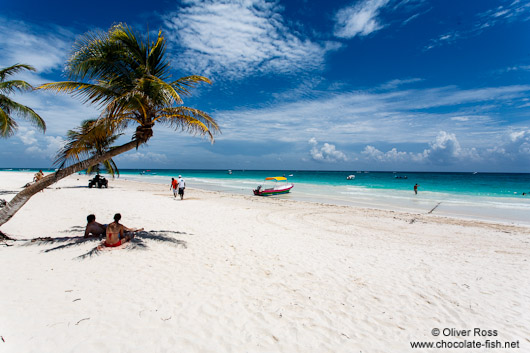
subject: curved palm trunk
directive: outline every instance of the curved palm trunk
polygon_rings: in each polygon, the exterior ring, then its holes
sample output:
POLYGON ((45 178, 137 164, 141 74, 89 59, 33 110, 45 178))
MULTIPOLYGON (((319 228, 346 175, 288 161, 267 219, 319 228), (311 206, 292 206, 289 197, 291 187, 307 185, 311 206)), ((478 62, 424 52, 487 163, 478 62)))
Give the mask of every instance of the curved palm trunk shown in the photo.
POLYGON ((88 168, 89 167, 108 159, 137 147, 141 142, 137 140, 132 140, 131 142, 115 148, 101 155, 82 161, 58 171, 45 177, 26 188, 17 194, 5 207, 0 210, 0 226, 9 221, 28 200, 34 195, 49 186, 70 175, 88 168))

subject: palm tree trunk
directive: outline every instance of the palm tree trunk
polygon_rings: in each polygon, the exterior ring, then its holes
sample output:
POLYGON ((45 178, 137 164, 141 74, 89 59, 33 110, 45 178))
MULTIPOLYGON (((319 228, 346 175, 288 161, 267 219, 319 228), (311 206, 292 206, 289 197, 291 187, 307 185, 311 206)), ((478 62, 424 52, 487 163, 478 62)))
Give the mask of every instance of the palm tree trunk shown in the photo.
POLYGON ((0 226, 9 221, 32 196, 49 186, 70 175, 88 168, 89 167, 108 159, 137 147, 141 142, 133 140, 123 145, 115 148, 101 155, 96 156, 67 167, 45 177, 26 188, 17 194, 5 207, 0 210, 0 226))

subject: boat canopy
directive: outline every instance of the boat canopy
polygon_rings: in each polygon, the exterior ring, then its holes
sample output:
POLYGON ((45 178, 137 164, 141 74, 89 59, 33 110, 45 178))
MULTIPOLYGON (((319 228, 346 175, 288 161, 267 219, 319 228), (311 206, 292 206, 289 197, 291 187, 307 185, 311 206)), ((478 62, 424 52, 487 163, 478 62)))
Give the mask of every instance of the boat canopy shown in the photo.
POLYGON ((288 179, 284 177, 268 177, 264 179, 267 180, 272 180, 281 181, 285 181, 288 179))

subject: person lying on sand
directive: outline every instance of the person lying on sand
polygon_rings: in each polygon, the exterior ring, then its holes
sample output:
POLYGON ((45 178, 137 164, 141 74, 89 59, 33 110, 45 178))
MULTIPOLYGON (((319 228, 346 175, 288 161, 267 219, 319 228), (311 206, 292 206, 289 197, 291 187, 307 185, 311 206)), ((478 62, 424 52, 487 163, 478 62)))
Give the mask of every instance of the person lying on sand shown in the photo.
POLYGON ((103 225, 95 221, 96 218, 94 214, 91 214, 87 216, 87 223, 84 235, 84 238, 94 237, 98 237, 102 236, 106 234, 106 225, 103 225))
POLYGON ((121 245, 131 240, 135 232, 144 230, 143 228, 139 229, 129 228, 119 223, 122 215, 118 213, 114 215, 114 221, 107 226, 106 231, 106 240, 104 244, 107 247, 116 247, 121 245))

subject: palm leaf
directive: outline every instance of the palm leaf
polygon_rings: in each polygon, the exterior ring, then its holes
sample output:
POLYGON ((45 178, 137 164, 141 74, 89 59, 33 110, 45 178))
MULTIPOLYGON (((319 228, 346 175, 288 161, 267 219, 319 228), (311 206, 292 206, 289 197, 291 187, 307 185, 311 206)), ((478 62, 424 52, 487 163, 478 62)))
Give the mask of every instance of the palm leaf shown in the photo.
POLYGON ((203 82, 206 83, 211 84, 211 82, 208 78, 201 76, 195 75, 191 75, 193 76, 188 76, 180 78, 170 83, 171 86, 178 92, 186 96, 190 95, 189 88, 195 87, 199 83, 203 82))
POLYGON ((11 120, 11 123, 2 123, 2 129, 13 128, 12 133, 2 134, 3 137, 7 137, 12 135, 16 129, 17 125, 10 116, 11 115, 15 114, 21 118, 27 120, 35 126, 40 130, 44 132, 46 129, 46 125, 43 119, 32 109, 24 105, 18 103, 12 100, 5 96, 0 95, 0 107, 5 115, 3 121, 11 120))
POLYGON ((14 93, 17 91, 23 92, 24 91, 29 91, 33 89, 32 85, 24 81, 20 80, 10 80, 12 81, 8 81, 0 82, 0 93, 5 94, 9 94, 14 93))
POLYGON ((15 121, 9 117, 9 114, 4 111, 0 105, 0 137, 5 138, 11 137, 14 133, 17 127, 17 125, 15 121))
POLYGON ((188 132, 194 134, 207 135, 213 144, 214 139, 213 134, 220 133, 220 129, 215 120, 206 113, 197 109, 180 106, 182 107, 165 108, 158 117, 154 119, 156 121, 162 124, 167 125, 174 129, 188 132))
POLYGON ((122 134, 117 134, 116 125, 107 120, 85 120, 78 128, 67 131, 67 142, 58 153, 54 162, 59 168, 63 168, 67 163, 80 161, 83 158, 89 158, 96 155, 100 155, 111 149, 111 144, 122 134))
POLYGON ((16 64, 9 67, 0 70, 0 81, 4 81, 6 77, 7 77, 16 73, 23 70, 36 71, 36 69, 32 66, 24 64, 16 64))
POLYGON ((41 85, 36 89, 50 90, 59 93, 67 93, 71 94, 75 97, 81 97, 83 102, 84 103, 95 104, 103 106, 107 104, 112 100, 115 93, 106 87, 97 84, 81 83, 73 81, 65 81, 63 82, 49 83, 41 85))

